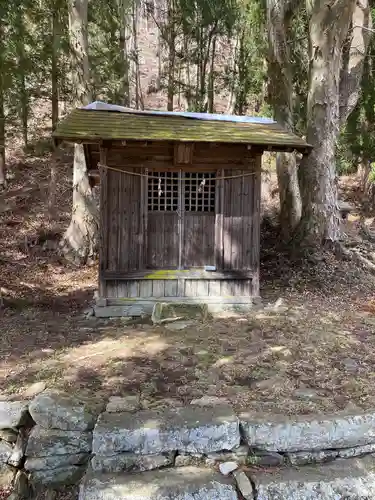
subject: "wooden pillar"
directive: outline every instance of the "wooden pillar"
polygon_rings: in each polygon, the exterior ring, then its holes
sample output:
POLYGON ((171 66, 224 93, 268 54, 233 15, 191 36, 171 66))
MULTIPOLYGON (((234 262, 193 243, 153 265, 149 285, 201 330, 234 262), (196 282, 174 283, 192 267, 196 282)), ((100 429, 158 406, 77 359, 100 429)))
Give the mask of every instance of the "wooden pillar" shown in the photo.
POLYGON ((224 242, 223 226, 224 220, 224 183, 225 181, 221 179, 224 175, 225 172, 223 168, 215 172, 218 179, 216 182, 215 211, 215 266, 218 271, 224 269, 224 261, 223 263, 224 252, 223 248, 224 242))
POLYGON ((100 145, 100 169, 99 167, 100 174, 100 217, 99 240, 99 299, 105 299, 107 294, 106 286, 106 282, 103 278, 103 274, 108 266, 108 187, 108 171, 105 167, 107 163, 107 147, 100 145))

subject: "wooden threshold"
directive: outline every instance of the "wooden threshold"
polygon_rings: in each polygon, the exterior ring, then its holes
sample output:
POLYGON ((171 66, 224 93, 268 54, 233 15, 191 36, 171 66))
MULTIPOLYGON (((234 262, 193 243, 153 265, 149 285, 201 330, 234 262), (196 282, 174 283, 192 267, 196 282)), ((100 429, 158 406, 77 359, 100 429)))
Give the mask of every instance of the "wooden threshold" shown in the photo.
POLYGON ((196 269, 187 269, 185 270, 146 270, 131 272, 127 272, 123 273, 115 271, 102 271, 100 277, 104 280, 186 280, 184 279, 193 280, 245 280, 253 278, 255 272, 246 270, 242 271, 207 271, 196 269))

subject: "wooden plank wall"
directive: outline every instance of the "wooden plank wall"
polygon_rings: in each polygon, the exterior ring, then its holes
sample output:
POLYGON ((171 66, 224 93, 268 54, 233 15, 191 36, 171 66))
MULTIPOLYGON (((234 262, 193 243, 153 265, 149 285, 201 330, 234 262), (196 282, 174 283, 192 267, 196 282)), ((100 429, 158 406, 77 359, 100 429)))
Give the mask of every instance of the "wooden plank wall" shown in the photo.
MULTIPOLYGON (((223 233, 223 266, 224 270, 229 270, 252 269, 252 253, 253 249, 252 238, 253 215, 252 213, 253 203, 252 203, 254 183, 253 175, 248 175, 245 177, 240 177, 232 179, 228 179, 224 181, 223 233)), ((225 170, 225 176, 246 174, 249 171, 239 170, 225 170)))
MULTIPOLYGON (((161 280, 154 279, 150 280, 115 280, 107 281, 107 297, 113 299, 120 298, 141 298, 145 299, 149 298, 178 297, 178 280, 161 280)), ((252 296, 252 279, 236 280, 187 280, 184 280, 184 290, 180 297, 223 297, 221 298, 239 296, 243 297, 252 296)))
POLYGON ((201 267, 205 265, 215 265, 215 214, 201 212, 193 213, 185 212, 184 242, 183 243, 183 266, 190 267, 201 267))
POLYGON ((147 234, 148 238, 147 253, 147 266, 153 269, 174 267, 178 267, 178 218, 176 212, 148 212, 148 225, 147 234))
MULTIPOLYGON (((143 235, 141 231, 141 215, 140 210, 141 188, 141 177, 125 174, 115 171, 109 171, 107 177, 107 202, 108 218, 107 239, 108 253, 106 270, 123 272, 137 270, 143 267, 141 247, 143 249, 143 235)), ((128 168, 127 171, 135 171, 135 169, 128 168)))
MULTIPOLYGON (((187 296, 205 295, 210 296, 247 295, 251 289, 251 295, 259 295, 259 263, 261 160, 260 154, 252 157, 245 146, 194 144, 192 169, 204 171, 216 170, 218 176, 238 175, 252 171, 255 175, 217 181, 215 214, 185 213, 183 264, 188 267, 216 264, 218 270, 252 270, 255 279, 230 281, 208 280, 197 282, 187 279, 182 295, 187 296)), ((177 267, 178 261, 178 245, 177 216, 172 213, 147 213, 147 181, 141 177, 110 170, 102 175, 101 202, 104 209, 102 216, 102 249, 100 266, 101 270, 124 272, 143 269, 148 265, 153 268, 177 267)), ((153 143, 116 145, 108 149, 106 164, 117 169, 136 172, 144 172, 145 168, 163 170, 174 168, 173 157, 174 152, 173 143, 153 143)), ((124 281, 100 282, 100 296, 125 297, 177 296, 177 280, 153 280, 149 282, 124 281)), ((99 148, 90 145, 91 165, 95 166, 99 159, 99 148)))

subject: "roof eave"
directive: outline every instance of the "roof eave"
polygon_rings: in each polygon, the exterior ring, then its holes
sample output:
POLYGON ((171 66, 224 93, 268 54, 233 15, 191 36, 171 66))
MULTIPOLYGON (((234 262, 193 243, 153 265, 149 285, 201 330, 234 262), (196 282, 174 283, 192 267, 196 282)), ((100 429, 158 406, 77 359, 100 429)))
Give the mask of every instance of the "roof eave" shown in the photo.
MULTIPOLYGON (((236 142, 228 141, 214 141, 223 144, 230 144, 247 145, 257 149, 270 152, 292 152, 296 151, 303 154, 308 154, 313 148, 313 146, 307 143, 303 144, 268 144, 251 142, 247 143, 243 141, 236 142)), ((79 143, 86 143, 88 144, 93 143, 98 144, 104 142, 111 142, 134 141, 144 142, 146 139, 138 139, 126 137, 118 137, 114 138, 106 137, 96 137, 90 136, 76 137, 61 135, 55 132, 52 134, 55 145, 62 143, 60 142, 79 143)), ((164 139, 148 139, 149 141, 162 142, 172 140, 169 138, 164 139)), ((199 140, 183 141, 174 141, 177 142, 197 142, 201 143, 205 142, 209 143, 212 141, 203 141, 199 140)))

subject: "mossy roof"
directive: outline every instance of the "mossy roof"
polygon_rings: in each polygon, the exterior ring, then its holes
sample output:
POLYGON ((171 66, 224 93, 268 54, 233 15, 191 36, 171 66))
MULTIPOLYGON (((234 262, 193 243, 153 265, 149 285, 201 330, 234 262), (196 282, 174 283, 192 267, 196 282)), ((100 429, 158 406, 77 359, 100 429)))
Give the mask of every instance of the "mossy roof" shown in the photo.
POLYGON ((179 115, 171 115, 131 113, 91 109, 76 109, 59 123, 53 135, 55 139, 73 142, 86 142, 112 140, 139 140, 197 142, 236 143, 243 143, 262 146, 266 148, 271 147, 276 150, 283 150, 291 148, 302 151, 311 147, 302 139, 296 135, 288 132, 275 122, 267 122, 261 123, 221 121, 207 119, 201 120, 179 115))

